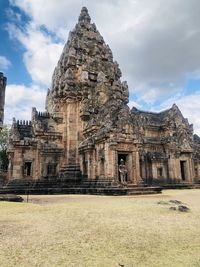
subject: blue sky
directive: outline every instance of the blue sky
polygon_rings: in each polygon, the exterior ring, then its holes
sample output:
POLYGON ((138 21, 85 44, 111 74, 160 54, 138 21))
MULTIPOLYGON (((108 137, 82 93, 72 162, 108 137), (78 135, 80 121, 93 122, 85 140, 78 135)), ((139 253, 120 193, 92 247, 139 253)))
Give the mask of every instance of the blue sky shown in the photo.
POLYGON ((156 0, 152 1, 146 0, 103 0, 99 2, 90 0, 59 0, 59 5, 57 0, 0 0, 0 71, 4 72, 8 79, 6 95, 5 122, 10 123, 13 117, 20 119, 30 119, 32 106, 36 106, 40 110, 44 110, 46 91, 51 85, 51 79, 52 73, 62 51, 63 46, 67 39, 69 31, 73 28, 77 21, 82 5, 87 6, 92 19, 96 24, 100 32, 113 51, 114 58, 118 61, 123 75, 122 80, 127 80, 130 92, 130 106, 134 105, 142 110, 159 111, 171 107, 173 103, 177 103, 183 114, 194 126, 195 132, 200 134, 200 48, 200 0, 156 0))
MULTIPOLYGON (((3 56, 9 60, 11 64, 10 63, 9 67, 5 67, 1 66, 2 70, 8 78, 9 80, 8 82, 12 84, 13 83, 23 83, 27 84, 31 82, 31 78, 23 62, 23 54, 25 50, 23 46, 21 46, 18 42, 14 40, 10 40, 8 31, 7 31, 6 27, 6 23, 12 21, 12 19, 9 13, 9 7, 10 9, 9 1, 5 0, 1 0, 0 3, 0 34, 1 38, 0 47, 0 55, 3 56)), ((19 8, 12 7, 13 12, 20 12, 19 8)), ((27 18, 26 17, 24 24, 25 22, 26 24, 27 18)))

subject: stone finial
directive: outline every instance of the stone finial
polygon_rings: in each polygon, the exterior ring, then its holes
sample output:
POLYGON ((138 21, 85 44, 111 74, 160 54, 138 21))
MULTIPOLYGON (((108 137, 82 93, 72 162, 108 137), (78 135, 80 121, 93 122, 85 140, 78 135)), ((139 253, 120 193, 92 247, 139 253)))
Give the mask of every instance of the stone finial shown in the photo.
POLYGON ((172 106, 173 109, 177 110, 178 108, 178 106, 174 103, 172 106))
POLYGON ((88 10, 86 7, 82 7, 81 14, 80 12, 79 18, 79 22, 86 22, 90 23, 91 19, 89 15, 88 10))
POLYGON ((38 113, 36 108, 34 107, 32 107, 32 120, 33 120, 37 117, 38 113))

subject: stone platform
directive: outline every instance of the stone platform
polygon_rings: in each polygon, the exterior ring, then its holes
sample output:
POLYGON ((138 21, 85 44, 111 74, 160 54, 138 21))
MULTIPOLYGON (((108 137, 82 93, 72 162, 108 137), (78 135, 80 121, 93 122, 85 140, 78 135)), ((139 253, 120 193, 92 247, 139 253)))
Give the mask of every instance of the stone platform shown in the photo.
POLYGON ((41 180, 35 181, 31 180, 17 179, 11 181, 6 185, 0 188, 0 194, 6 194, 10 193, 19 194, 82 194, 105 195, 132 195, 153 194, 157 194, 162 192, 162 188, 157 186, 141 186, 131 185, 123 186, 118 184, 114 184, 113 181, 104 179, 92 180, 72 181, 71 179, 70 181, 54 180, 49 181, 41 180))
POLYGON ((170 184, 162 185, 162 188, 165 189, 200 189, 200 184, 198 183, 182 183, 176 184, 177 183, 173 184, 170 184))

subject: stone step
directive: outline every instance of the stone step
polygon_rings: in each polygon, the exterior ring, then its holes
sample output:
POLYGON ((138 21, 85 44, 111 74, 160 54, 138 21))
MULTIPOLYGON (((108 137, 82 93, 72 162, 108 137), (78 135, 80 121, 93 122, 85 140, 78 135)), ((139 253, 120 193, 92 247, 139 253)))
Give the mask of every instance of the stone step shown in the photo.
POLYGON ((75 173, 76 172, 81 174, 81 171, 77 169, 62 169, 58 172, 61 173, 65 173, 66 172, 71 173, 75 173))
POLYGON ((152 187, 144 189, 142 188, 136 188, 132 189, 124 188, 113 187, 107 188, 97 188, 99 187, 93 188, 85 188, 78 186, 76 187, 58 187, 52 188, 54 187, 40 188, 36 188, 38 187, 25 189, 23 188, 18 188, 12 189, 12 190, 8 188, 0 189, 0 194, 14 193, 17 194, 28 194, 26 193, 33 194, 82 194, 111 195, 129 195, 150 194, 155 194, 160 193, 162 189, 160 188, 152 188, 152 187))
POLYGON ((170 184, 162 185, 162 188, 167 189, 191 189, 196 188, 194 187, 198 185, 190 183, 182 183, 180 184, 170 184))
POLYGON ((80 169, 80 166, 76 164, 72 165, 66 165, 61 168, 59 172, 59 178, 63 181, 65 181, 70 180, 68 181, 76 180, 74 181, 78 180, 81 180, 82 176, 80 169))
POLYGON ((78 165, 64 165, 66 166, 62 166, 60 170, 61 171, 69 170, 70 172, 70 170, 75 171, 80 171, 80 166, 78 165))
POLYGON ((141 195, 154 194, 158 194, 162 192, 152 191, 154 190, 150 190, 148 191, 135 191, 127 192, 127 195, 141 195))
POLYGON ((0 192, 4 193, 8 193, 27 194, 27 193, 34 194, 59 194, 57 193, 66 194, 97 194, 120 195, 145 194, 150 193, 157 193, 161 192, 161 189, 157 187, 151 187, 137 186, 133 184, 127 184, 127 186, 122 186, 124 185, 119 184, 111 179, 100 178, 98 179, 86 179, 86 176, 81 181, 81 176, 65 175, 63 172, 63 177, 60 177, 60 179, 50 180, 42 179, 36 181, 24 179, 17 179, 10 181, 7 185, 2 188, 0 188, 0 192))

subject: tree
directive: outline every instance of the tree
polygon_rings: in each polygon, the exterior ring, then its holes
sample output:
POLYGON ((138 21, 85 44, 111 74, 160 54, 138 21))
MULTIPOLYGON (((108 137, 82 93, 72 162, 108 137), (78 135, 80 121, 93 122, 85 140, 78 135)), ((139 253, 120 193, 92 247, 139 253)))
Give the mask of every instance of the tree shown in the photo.
POLYGON ((0 170, 3 171, 7 171, 8 165, 9 160, 8 162, 7 148, 8 144, 9 131, 9 127, 6 125, 4 125, 2 129, 0 131, 0 170))

